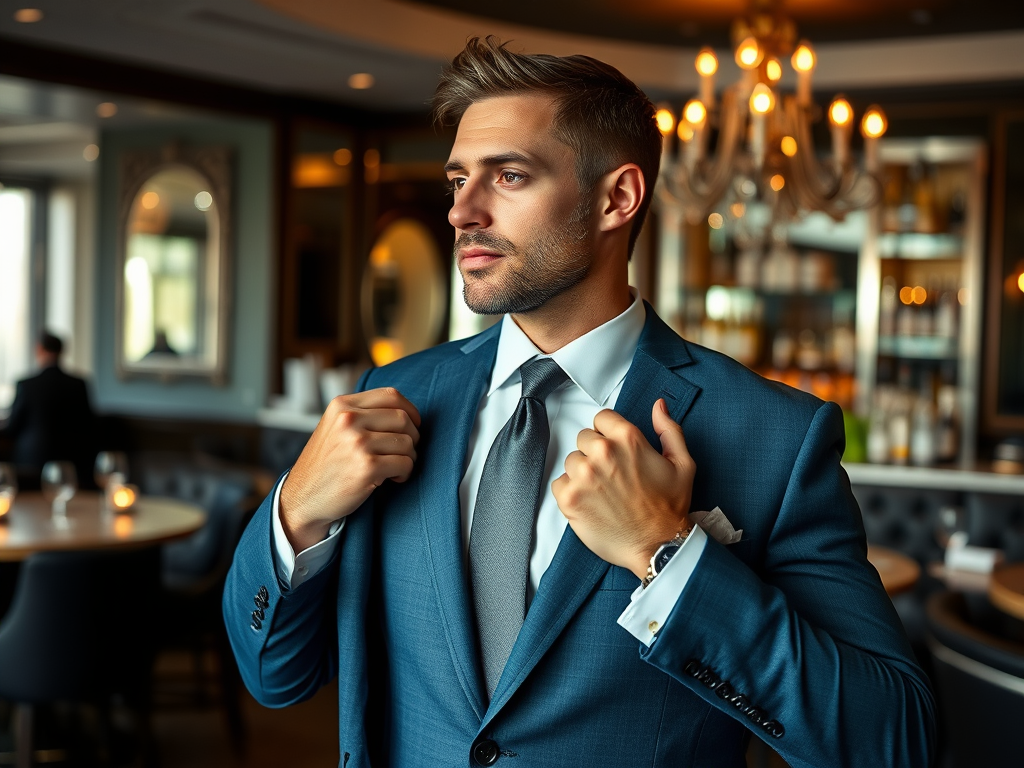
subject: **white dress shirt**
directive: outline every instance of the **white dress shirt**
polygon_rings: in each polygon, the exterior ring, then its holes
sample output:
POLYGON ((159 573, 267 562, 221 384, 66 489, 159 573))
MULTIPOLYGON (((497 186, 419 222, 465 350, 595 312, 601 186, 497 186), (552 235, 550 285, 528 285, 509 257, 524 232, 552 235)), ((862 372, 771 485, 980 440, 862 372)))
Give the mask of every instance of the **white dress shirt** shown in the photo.
MULTIPOLYGON (((530 559, 527 601, 531 600, 553 558, 567 523, 551 492, 551 483, 564 472, 564 459, 575 449, 579 431, 592 427, 597 412, 614 407, 634 355, 645 320, 645 307, 633 290, 633 302, 623 313, 549 355, 571 379, 545 400, 550 429, 544 483, 530 559)), ((521 395, 520 366, 536 357, 545 356, 508 315, 502 318, 496 358, 487 393, 482 397, 468 444, 460 495, 463 556, 468 560, 469 543, 476 497, 486 457, 495 437, 514 412, 521 395)), ((638 588, 618 622, 639 640, 649 646, 676 603, 703 550, 707 536, 695 525, 688 539, 661 574, 645 589, 638 588)), ((295 556, 280 523, 278 502, 280 483, 274 499, 273 521, 277 574, 282 584, 295 589, 331 559, 342 526, 336 523, 325 540, 295 556)))

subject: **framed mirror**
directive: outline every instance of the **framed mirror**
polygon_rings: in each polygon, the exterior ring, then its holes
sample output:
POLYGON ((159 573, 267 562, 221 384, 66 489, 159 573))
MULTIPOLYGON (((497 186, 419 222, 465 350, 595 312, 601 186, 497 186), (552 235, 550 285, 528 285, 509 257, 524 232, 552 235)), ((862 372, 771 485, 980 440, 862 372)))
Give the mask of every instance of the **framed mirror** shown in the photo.
POLYGON ((190 147, 174 144, 159 150, 125 152, 122 158, 118 230, 118 254, 116 275, 117 329, 115 362, 118 377, 154 377, 166 382, 181 377, 202 378, 216 385, 226 384, 228 325, 231 299, 230 274, 232 231, 231 152, 225 147, 190 147))
POLYGON ((384 365, 406 355, 425 349, 437 343, 445 323, 447 298, 446 272, 440 250, 430 230, 415 217, 393 218, 381 231, 370 253, 362 284, 361 308, 364 332, 371 357, 375 365, 384 365))

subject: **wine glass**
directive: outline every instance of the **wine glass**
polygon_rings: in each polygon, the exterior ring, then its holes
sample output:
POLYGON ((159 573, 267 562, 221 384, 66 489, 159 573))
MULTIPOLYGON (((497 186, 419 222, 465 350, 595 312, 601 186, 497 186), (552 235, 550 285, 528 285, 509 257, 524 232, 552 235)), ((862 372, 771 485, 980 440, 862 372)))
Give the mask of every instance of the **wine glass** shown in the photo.
POLYGON ((44 497, 52 503, 52 515, 58 519, 66 520, 67 503, 75 494, 77 490, 77 477, 73 463, 66 461, 50 461, 43 465, 41 478, 44 497))
POLYGON ((100 490, 105 490, 113 474, 121 474, 122 481, 128 477, 128 458, 123 452, 115 451, 102 451, 97 454, 94 469, 94 478, 100 490))
POLYGON ((17 481, 15 469, 11 464, 4 463, 0 463, 0 520, 2 520, 8 513, 13 504, 14 499, 17 493, 17 481))

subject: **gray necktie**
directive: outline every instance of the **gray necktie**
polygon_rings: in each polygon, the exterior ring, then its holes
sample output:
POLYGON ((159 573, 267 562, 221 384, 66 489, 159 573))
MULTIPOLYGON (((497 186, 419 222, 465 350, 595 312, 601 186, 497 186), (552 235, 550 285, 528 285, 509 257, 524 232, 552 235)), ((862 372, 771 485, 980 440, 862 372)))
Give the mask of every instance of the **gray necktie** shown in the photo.
POLYGON ((521 366, 522 394, 514 413, 495 438, 484 465, 474 510, 469 549, 473 597, 488 695, 492 696, 525 617, 528 568, 536 512, 541 495, 549 430, 544 399, 567 379, 567 375, 551 358, 539 358, 521 366))

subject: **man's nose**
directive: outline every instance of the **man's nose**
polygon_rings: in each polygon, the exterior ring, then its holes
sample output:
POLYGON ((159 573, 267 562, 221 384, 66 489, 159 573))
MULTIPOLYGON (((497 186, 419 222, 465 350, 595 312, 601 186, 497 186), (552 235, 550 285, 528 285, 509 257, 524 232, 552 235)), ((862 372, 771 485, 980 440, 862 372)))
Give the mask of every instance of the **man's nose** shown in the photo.
POLYGON ((491 218, 488 209, 486 192, 471 181, 467 180, 463 187, 454 193, 454 200, 448 216, 449 222, 455 229, 463 231, 485 228, 491 226, 491 218))

